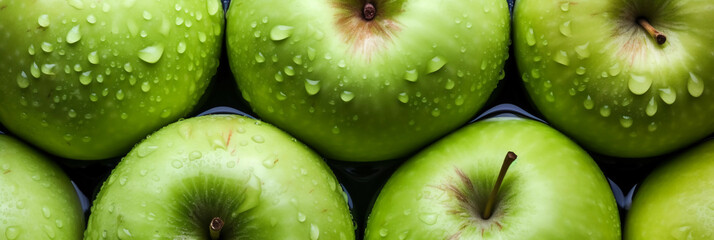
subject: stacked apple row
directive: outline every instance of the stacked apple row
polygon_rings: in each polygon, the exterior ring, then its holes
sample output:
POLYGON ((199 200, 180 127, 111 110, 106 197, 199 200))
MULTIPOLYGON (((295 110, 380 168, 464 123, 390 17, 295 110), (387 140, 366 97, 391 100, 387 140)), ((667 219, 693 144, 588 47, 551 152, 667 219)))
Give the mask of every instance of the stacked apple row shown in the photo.
MULTIPOLYGON (((705 45, 714 40, 714 31, 701 25, 714 10, 708 1, 617 2, 593 1, 567 2, 523 1, 516 4, 513 20, 514 51, 524 85, 533 103, 549 122, 568 137, 542 123, 518 118, 493 118, 460 128, 483 106, 504 75, 503 67, 508 55, 511 22, 506 1, 364 1, 326 3, 322 1, 234 1, 226 15, 226 28, 220 1, 126 1, 122 2, 6 0, 0 3, 1 46, 0 120, 12 133, 44 151, 65 158, 93 160, 125 155, 95 199, 86 232, 68 181, 57 168, 12 139, 1 148, 4 217, 0 230, 9 239, 80 239, 83 231, 85 239, 170 238, 224 239, 255 238, 355 239, 355 234, 344 191, 320 157, 362 163, 414 156, 393 175, 376 201, 366 228, 367 239, 448 239, 471 238, 620 239, 618 209, 604 176, 592 159, 570 137, 586 149, 611 156, 637 158, 661 155, 692 145, 714 131, 707 114, 714 112, 709 85, 714 67, 714 52, 705 45), (268 123, 237 116, 200 117, 169 124, 188 114, 199 102, 219 64, 224 31, 228 60, 241 94, 255 113, 268 123), (510 171, 499 170, 500 160, 510 150, 519 156, 510 171), (31 191, 28 181, 50 193, 31 197, 31 191), (142 138, 163 126, 167 126, 136 145, 142 138)), ((652 239, 664 235, 704 239, 712 237, 714 161, 704 145, 655 172, 638 193, 625 232, 630 239, 652 239), (677 205, 686 215, 655 221, 647 218, 677 205), (704 200, 681 204, 683 195, 704 200)))

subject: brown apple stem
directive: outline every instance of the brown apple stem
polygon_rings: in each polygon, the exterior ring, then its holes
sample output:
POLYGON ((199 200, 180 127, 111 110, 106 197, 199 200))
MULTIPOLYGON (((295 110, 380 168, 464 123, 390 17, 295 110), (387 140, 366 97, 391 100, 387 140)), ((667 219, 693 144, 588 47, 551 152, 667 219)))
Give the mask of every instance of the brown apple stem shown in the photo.
POLYGON ((666 39, 666 35, 665 35, 653 27, 647 20, 643 18, 638 18, 638 22, 650 35, 652 37, 656 40, 657 43, 661 45, 665 43, 667 38, 666 39))
POLYGON ((501 168, 498 176, 487 202, 483 214, 483 218, 488 220, 491 216, 493 207, 496 201, 497 195, 506 173, 511 164, 516 160, 517 156, 514 152, 509 151, 506 155, 501 168))
POLYGON ((370 21, 374 19, 376 15, 376 8, 372 3, 368 2, 364 4, 363 11, 363 17, 366 21, 370 21))
POLYGON ((224 225, 224 221, 219 217, 214 217, 211 221, 209 225, 210 235, 212 240, 218 240, 220 236, 220 233, 224 225))

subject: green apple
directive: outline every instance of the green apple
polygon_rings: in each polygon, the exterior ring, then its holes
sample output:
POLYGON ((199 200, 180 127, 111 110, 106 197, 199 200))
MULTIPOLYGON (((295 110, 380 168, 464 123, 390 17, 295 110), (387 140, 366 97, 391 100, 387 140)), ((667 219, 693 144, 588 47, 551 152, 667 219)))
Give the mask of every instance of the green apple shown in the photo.
POLYGON ((377 198, 368 220, 365 239, 606 239, 620 239, 620 224, 617 206, 607 181, 598 167, 589 155, 577 145, 559 132, 540 122, 512 117, 498 117, 480 121, 459 130, 423 150, 400 167, 387 182, 377 198), (486 213, 488 198, 494 187, 504 156, 511 150, 519 157, 502 180, 502 185, 493 201, 491 214, 486 213))
POLYGON ((656 169, 644 180, 635 194, 625 225, 625 239, 631 240, 644 239, 714 239, 714 141, 710 140, 697 146, 670 160, 656 169))
POLYGON ((373 161, 399 158, 415 151, 468 121, 483 105, 503 75, 502 69, 508 54, 510 20, 506 1, 467 0, 458 1, 406 0, 391 1, 315 0, 293 1, 274 0, 256 1, 234 0, 227 13, 227 46, 230 65, 243 97, 260 117, 294 135, 328 158, 347 161, 373 161))
POLYGON ((714 84, 714 49, 710 46, 714 39, 714 32, 709 24, 714 20, 714 2, 707 0, 591 0, 573 1, 523 0, 516 3, 514 14, 514 44, 516 60, 524 83, 533 102, 548 121, 588 149, 606 155, 631 158, 650 157, 674 151, 701 139, 714 131, 714 122, 709 117, 714 114, 714 95, 711 88, 714 84))
POLYGON ((48 152, 66 158, 88 160, 109 158, 124 154, 137 142, 153 131, 187 114, 198 101, 216 70, 222 41, 223 13, 220 0, 192 1, 142 1, 42 0, 36 1, 14 0, 0 0, 0 88, 0 121, 13 133, 48 152))
POLYGON ((85 224, 85 220, 80 201, 70 180, 60 168, 43 155, 17 140, 5 135, 0 134, 0 239, 10 240, 35 239, 81 239, 85 224))
POLYGON ((274 127, 259 121, 235 115, 208 115, 174 123, 156 132, 139 144, 119 163, 101 189, 94 203, 85 235, 85 239, 245 239, 354 239, 354 230, 345 195, 332 172, 319 156, 290 136, 274 127))

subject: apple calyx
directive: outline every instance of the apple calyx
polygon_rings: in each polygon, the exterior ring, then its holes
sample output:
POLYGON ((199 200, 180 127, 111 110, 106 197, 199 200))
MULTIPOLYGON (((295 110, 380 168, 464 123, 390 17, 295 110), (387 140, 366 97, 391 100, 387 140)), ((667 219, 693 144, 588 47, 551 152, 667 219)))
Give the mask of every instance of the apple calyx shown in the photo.
POLYGON ((483 219, 489 219, 491 216, 493 207, 496 201, 497 195, 506 173, 511 164, 517 159, 517 155, 510 150, 506 155, 496 181, 489 197, 482 215, 483 219))
POLYGON ((659 45, 665 44, 666 40, 666 35, 665 35, 652 26, 645 18, 638 18, 637 20, 638 24, 644 28, 650 35, 650 36, 654 38, 659 45))
POLYGON ((210 236, 212 240, 218 240, 220 236, 220 233, 221 231, 224 226, 224 221, 219 217, 214 217, 211 221, 209 225, 210 236))
POLYGON ((366 2, 363 8, 363 16, 364 20, 369 21, 373 20, 375 18, 376 14, 376 7, 370 2, 366 2))

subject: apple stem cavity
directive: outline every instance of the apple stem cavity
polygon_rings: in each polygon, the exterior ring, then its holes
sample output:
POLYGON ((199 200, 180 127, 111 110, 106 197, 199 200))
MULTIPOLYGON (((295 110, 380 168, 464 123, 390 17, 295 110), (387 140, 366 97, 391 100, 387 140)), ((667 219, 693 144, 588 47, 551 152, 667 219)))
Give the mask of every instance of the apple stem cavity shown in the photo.
POLYGON ((369 21, 373 20, 375 18, 376 14, 376 7, 370 2, 368 2, 364 4, 363 11, 362 10, 364 20, 369 21))
POLYGON ((510 150, 506 155, 495 183, 487 202, 483 214, 483 219, 489 219, 491 216, 493 207, 496 201, 497 195, 506 173, 511 164, 517 159, 517 155, 510 150))
POLYGON ((211 221, 209 225, 210 235, 212 240, 218 240, 220 236, 220 233, 224 225, 224 221, 219 217, 214 217, 211 221))
POLYGON ((654 28, 645 18, 638 18, 637 20, 640 26, 642 26, 650 35, 650 36, 654 38, 659 45, 661 45, 665 43, 667 38, 666 37, 663 33, 654 28))

